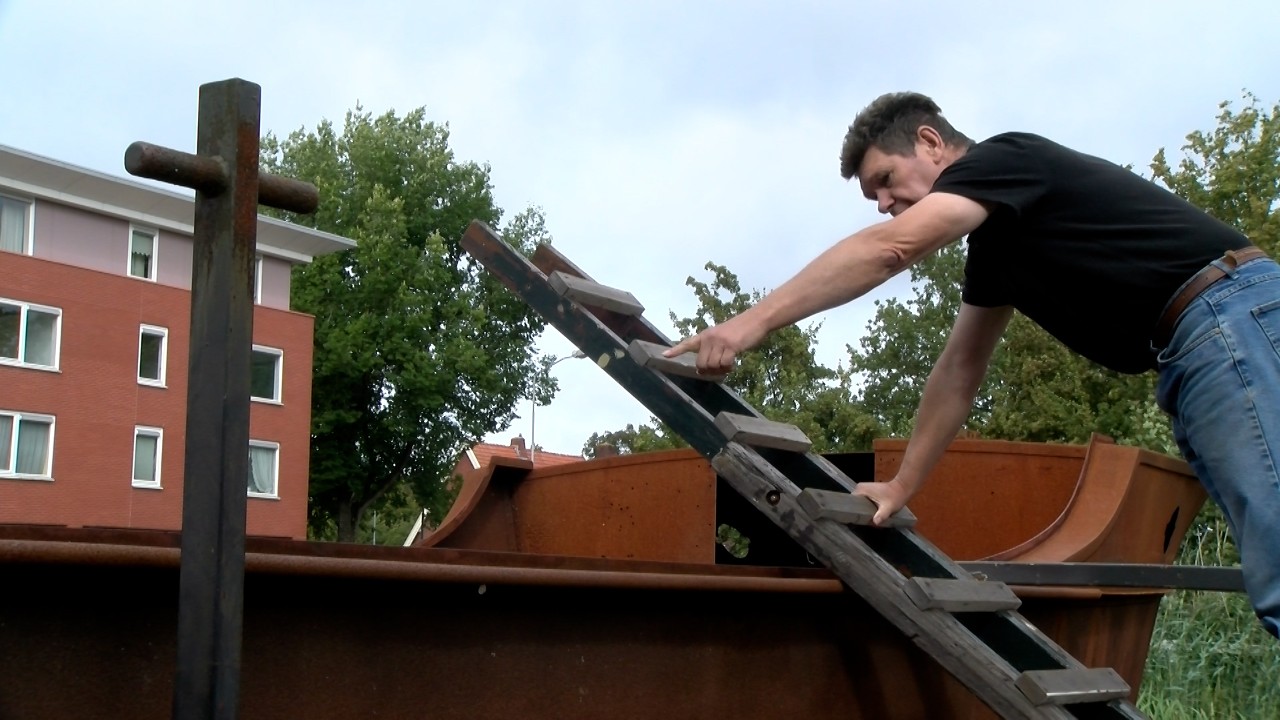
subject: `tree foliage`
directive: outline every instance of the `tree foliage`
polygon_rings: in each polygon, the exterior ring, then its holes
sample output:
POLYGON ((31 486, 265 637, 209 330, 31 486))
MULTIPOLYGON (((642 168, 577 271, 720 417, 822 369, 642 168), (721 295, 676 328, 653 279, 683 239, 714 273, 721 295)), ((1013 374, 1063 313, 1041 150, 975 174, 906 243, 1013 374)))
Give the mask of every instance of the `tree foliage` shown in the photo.
POLYGON ((1220 104, 1216 128, 1209 132, 1195 131, 1187 135, 1182 149, 1185 154, 1175 167, 1169 164, 1164 148, 1158 151, 1150 165, 1155 178, 1165 186, 1218 219, 1234 226, 1274 257, 1280 252, 1280 102, 1267 110, 1252 93, 1244 92, 1244 106, 1236 112, 1227 100, 1220 104))
MULTIPOLYGON (((497 225, 502 213, 494 204, 487 166, 457 160, 449 146, 448 128, 428 121, 422 108, 399 117, 392 111, 377 117, 358 109, 348 113, 340 134, 327 119, 310 132, 298 129, 282 141, 269 133, 262 143, 262 169, 315 183, 321 196, 317 213, 289 219, 356 240, 355 249, 320 257, 294 271, 291 307, 315 316, 309 521, 314 534, 351 541, 364 513, 377 503, 408 497, 425 507, 439 507, 458 452, 487 433, 507 425, 520 398, 544 397, 551 389, 544 362, 531 348, 544 323, 463 251, 458 240, 473 218, 497 225), (390 492, 404 485, 409 493, 390 492)), ((504 228, 504 239, 526 252, 548 239, 542 215, 532 208, 515 216, 504 228)))
POLYGON ((857 347, 846 345, 850 369, 859 381, 856 397, 890 436, 908 436, 914 425, 915 413, 926 381, 935 361, 944 347, 954 317, 960 306, 960 285, 965 257, 962 243, 954 243, 909 269, 913 298, 906 300, 892 299, 875 302, 876 311, 857 347))
POLYGON ((649 423, 638 426, 628 423, 624 429, 593 433, 583 447, 583 456, 589 459, 598 457, 599 448, 604 445, 610 446, 619 454, 628 454, 682 448, 687 446, 686 442, 655 417, 651 417, 649 423))

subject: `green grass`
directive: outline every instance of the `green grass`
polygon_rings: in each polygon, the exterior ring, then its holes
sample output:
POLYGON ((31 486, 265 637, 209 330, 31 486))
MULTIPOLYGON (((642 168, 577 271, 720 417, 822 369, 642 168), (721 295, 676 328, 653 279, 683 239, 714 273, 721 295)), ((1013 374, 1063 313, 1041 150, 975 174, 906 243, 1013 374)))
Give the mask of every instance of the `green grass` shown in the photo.
MULTIPOLYGON (((1263 630, 1242 594, 1178 591, 1164 597, 1158 616, 1138 702, 1139 708, 1156 720, 1262 720, 1280 718, 1280 642, 1263 630)), ((1208 507, 1184 542, 1179 563, 1207 565, 1235 565, 1239 560, 1217 508, 1208 507)))

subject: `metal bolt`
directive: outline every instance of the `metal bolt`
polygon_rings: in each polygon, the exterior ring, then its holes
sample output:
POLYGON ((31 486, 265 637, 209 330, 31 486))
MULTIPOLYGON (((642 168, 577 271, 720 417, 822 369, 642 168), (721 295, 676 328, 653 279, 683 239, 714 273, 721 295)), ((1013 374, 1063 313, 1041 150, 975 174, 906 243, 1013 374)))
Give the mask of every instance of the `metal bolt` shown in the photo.
POLYGON ((771 505, 777 505, 780 500, 780 491, 774 490, 770 491, 766 494, 766 501, 771 505))

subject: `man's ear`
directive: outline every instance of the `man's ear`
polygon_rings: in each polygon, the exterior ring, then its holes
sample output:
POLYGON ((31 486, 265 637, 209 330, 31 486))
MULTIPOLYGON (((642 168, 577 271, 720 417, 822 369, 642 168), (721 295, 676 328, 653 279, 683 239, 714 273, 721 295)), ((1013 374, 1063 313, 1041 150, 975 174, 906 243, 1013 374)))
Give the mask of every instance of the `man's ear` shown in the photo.
POLYGON ((922 152, 926 157, 936 161, 941 159, 943 155, 945 144, 939 133, 933 127, 926 125, 921 125, 917 130, 916 136, 917 152, 922 152))

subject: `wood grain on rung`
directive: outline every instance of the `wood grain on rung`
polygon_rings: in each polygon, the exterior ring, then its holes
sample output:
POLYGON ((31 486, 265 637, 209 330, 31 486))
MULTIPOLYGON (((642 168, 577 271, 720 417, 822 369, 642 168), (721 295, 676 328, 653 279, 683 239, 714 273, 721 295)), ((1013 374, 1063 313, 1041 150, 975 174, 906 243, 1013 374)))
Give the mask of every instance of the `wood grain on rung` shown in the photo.
POLYGON ((904 587, 906 594, 920 610, 940 610, 946 612, 992 612, 1017 609, 1022 602, 1003 582, 968 579, 914 577, 908 580, 904 587))
POLYGON ((1128 697, 1130 690, 1129 686, 1115 670, 1110 668, 1070 668, 1065 669, 1026 671, 1021 674, 1015 682, 1016 687, 1032 702, 1038 705, 1062 705, 1089 702, 1098 702, 1128 697))
POLYGON ((699 374, 696 365, 696 353, 686 353, 670 358, 665 357, 661 354, 669 348, 663 345, 641 340, 633 340, 629 346, 629 351, 633 359, 641 365, 668 374, 699 379, 711 382, 721 382, 726 376, 722 374, 716 375, 699 374))
POLYGON ((798 452, 807 452, 811 447, 811 442, 801 430, 794 425, 772 421, 764 418, 726 412, 720 412, 715 419, 715 425, 729 440, 756 447, 765 447, 798 452))
MULTIPOLYGON (((848 493, 807 488, 798 495, 798 504, 814 519, 828 519, 847 524, 870 525, 878 508, 873 501, 865 497, 848 493)), ((913 527, 917 518, 904 506, 897 512, 890 516, 882 527, 913 527)))
POLYGON ((568 299, 587 305, 597 307, 627 315, 636 316, 643 314, 645 308, 631 293, 561 272, 556 270, 548 278, 548 283, 557 294, 568 299))

